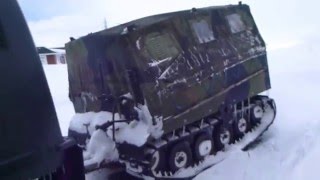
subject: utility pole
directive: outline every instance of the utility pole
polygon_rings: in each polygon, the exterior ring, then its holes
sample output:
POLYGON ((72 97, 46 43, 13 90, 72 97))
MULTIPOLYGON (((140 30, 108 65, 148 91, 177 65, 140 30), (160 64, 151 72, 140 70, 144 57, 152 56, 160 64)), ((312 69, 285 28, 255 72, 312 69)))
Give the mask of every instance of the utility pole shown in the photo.
POLYGON ((107 22, 105 17, 104 20, 104 28, 107 29, 107 22))

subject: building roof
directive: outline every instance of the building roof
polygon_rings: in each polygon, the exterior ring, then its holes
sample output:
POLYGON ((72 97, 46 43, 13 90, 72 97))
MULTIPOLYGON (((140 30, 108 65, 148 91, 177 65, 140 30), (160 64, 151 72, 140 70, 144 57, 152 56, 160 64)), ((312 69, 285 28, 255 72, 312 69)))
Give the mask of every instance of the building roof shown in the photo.
POLYGON ((62 54, 66 53, 65 52, 65 50, 63 49, 54 48, 51 48, 49 49, 55 53, 62 54))
POLYGON ((37 50, 38 54, 44 54, 57 53, 45 47, 37 47, 37 50))
POLYGON ((64 54, 65 52, 65 50, 64 49, 56 48, 51 48, 41 47, 37 47, 37 50, 38 54, 64 54))

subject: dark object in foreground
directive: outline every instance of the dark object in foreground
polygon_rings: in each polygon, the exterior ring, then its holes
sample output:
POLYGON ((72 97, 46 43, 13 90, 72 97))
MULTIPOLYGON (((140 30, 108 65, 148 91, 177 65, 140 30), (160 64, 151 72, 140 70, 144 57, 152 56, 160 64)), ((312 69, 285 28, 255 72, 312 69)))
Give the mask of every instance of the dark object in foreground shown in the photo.
POLYGON ((78 147, 73 139, 62 137, 53 103, 41 63, 28 28, 18 4, 15 0, 0 0, 0 82, 1 86, 0 93, 1 100, 0 105, 0 179, 50 179, 69 180, 71 179, 84 180, 84 170, 83 165, 82 150, 78 147))

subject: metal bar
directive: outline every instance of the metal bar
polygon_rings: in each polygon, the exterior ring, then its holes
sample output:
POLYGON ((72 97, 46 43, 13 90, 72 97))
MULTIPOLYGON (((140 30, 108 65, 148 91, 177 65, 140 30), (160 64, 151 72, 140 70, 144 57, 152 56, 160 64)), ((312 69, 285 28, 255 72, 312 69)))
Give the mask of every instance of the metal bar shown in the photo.
POLYGON ((113 137, 112 138, 115 143, 115 112, 116 102, 114 102, 113 106, 112 121, 112 135, 113 137))
POLYGON ((115 120, 114 123, 126 122, 130 122, 132 120, 115 120))
POLYGON ((250 97, 248 99, 248 115, 249 113, 248 119, 250 123, 251 120, 251 110, 250 97))
POLYGON ((236 121, 237 118, 237 104, 235 104, 234 107, 234 117, 236 121))
POLYGON ((241 107, 241 111, 242 115, 241 115, 243 119, 244 111, 244 101, 242 101, 241 104, 242 104, 241 107))

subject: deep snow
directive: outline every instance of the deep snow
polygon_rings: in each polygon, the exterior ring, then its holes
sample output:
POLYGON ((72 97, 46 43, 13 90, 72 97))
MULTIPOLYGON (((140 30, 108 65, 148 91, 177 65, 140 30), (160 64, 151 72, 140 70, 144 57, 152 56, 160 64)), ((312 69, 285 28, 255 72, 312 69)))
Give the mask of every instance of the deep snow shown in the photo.
MULTIPOLYGON (((270 128, 262 137, 262 142, 255 148, 246 152, 239 151, 232 153, 229 157, 219 164, 198 175, 195 179, 218 179, 222 180, 227 179, 250 180, 263 179, 267 180, 272 179, 308 180, 319 179, 317 164, 320 159, 320 116, 319 105, 320 99, 319 95, 320 89, 319 77, 320 67, 320 45, 314 40, 307 40, 305 41, 278 48, 268 52, 269 63, 271 76, 272 89, 269 95, 276 100, 278 111, 277 117, 274 124, 270 128)), ((44 65, 44 69, 47 77, 57 112, 62 132, 66 136, 70 120, 74 113, 72 105, 68 98, 68 91, 67 70, 65 65, 44 65)))
POLYGON ((277 117, 274 124, 262 137, 262 143, 255 148, 246 152, 239 151, 231 156, 221 163, 207 170, 194 179, 227 179, 250 180, 260 179, 261 180, 279 179, 302 180, 319 179, 317 164, 320 159, 320 122, 319 107, 320 97, 317 95, 320 90, 319 76, 320 70, 320 54, 317 50, 320 46, 314 43, 307 41, 291 47, 269 51, 269 63, 271 76, 272 90, 268 94, 276 100, 278 111, 277 117))

